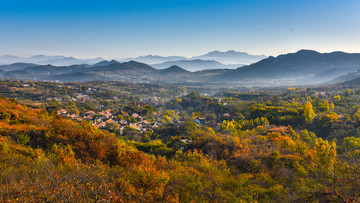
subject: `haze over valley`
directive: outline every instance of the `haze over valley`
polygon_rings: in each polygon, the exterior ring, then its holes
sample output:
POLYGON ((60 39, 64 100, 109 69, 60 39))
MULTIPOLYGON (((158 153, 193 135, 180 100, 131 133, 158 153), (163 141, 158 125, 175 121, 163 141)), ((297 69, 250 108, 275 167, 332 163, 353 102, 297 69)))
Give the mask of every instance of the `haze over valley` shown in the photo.
POLYGON ((241 52, 230 51, 224 52, 215 51, 201 56, 188 59, 184 57, 163 57, 151 55, 126 59, 131 61, 123 62, 115 60, 108 61, 100 58, 84 60, 71 57, 64 57, 38 56, 26 58, 3 56, 0 61, 3 63, 12 63, 0 66, 0 77, 5 79, 37 80, 71 82, 72 81, 94 81, 98 80, 115 81, 124 81, 136 83, 150 82, 167 84, 166 83, 214 85, 223 86, 227 84, 234 86, 265 86, 269 87, 273 86, 290 85, 312 85, 326 83, 343 82, 357 77, 356 72, 360 70, 360 54, 340 52, 322 53, 310 50, 301 50, 295 53, 284 54, 274 57, 257 56, 251 55, 241 52), (248 65, 238 64, 230 64, 226 65, 219 62, 219 61, 236 62, 252 62, 248 65), (65 66, 60 64, 70 64, 65 66))

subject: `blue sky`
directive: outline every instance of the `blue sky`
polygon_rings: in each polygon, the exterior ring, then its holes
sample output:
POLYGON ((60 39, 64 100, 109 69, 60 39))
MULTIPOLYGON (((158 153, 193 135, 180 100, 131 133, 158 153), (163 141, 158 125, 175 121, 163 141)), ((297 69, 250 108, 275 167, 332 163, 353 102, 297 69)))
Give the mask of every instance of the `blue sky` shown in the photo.
POLYGON ((127 0, 104 0, 100 1, 52 0, 0 0, 0 55, 11 54, 11 55, 28 56, 39 54, 73 56, 82 58, 99 56, 109 59, 150 54, 191 56, 198 55, 214 50, 226 51, 231 49, 256 54, 275 55, 296 51, 300 49, 313 49, 322 52, 329 52, 337 50, 349 52, 360 52, 360 0, 215 0, 127 0))

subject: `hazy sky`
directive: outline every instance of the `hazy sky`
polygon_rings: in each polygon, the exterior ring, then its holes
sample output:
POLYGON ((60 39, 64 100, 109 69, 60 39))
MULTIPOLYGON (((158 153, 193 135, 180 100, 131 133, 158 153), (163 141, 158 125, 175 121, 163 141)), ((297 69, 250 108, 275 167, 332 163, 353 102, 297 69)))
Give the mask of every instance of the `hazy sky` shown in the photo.
POLYGON ((202 54, 214 50, 219 50, 223 51, 231 49, 256 54, 276 55, 289 52, 294 52, 300 49, 313 49, 322 52, 328 52, 336 50, 351 52, 360 52, 360 0, 354 0, 180 0, 103 0, 99 1, 53 0, 0 0, 0 55, 8 54, 23 56, 29 56, 37 54, 75 56, 81 58, 100 56, 106 58, 117 58, 150 54, 167 55, 179 55, 190 56, 202 54))

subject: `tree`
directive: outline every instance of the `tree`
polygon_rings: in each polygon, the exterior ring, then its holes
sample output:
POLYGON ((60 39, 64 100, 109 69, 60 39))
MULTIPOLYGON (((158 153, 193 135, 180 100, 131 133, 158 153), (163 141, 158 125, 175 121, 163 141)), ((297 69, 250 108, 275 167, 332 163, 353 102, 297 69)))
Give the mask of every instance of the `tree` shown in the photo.
POLYGON ((192 100, 196 100, 200 98, 199 94, 195 91, 191 91, 189 95, 188 95, 192 100))
POLYGON ((17 136, 17 141, 21 144, 25 145, 29 142, 30 138, 26 133, 19 133, 17 136))
POLYGON ((322 112, 326 112, 330 111, 330 106, 328 100, 324 100, 323 105, 321 105, 320 109, 322 112))
POLYGON ((331 103, 330 105, 330 109, 334 109, 335 107, 334 103, 331 103))
POLYGON ((359 111, 358 109, 354 115, 353 114, 353 119, 356 121, 360 121, 360 108, 359 111))
POLYGON ((315 113, 312 107, 312 104, 309 102, 307 102, 304 107, 304 114, 303 114, 305 118, 305 120, 307 123, 311 123, 314 117, 315 117, 315 113))
POLYGON ((350 89, 345 89, 345 93, 344 91, 345 96, 349 96, 354 95, 354 91, 350 89))
POLYGON ((273 96, 270 100, 272 104, 273 105, 277 106, 281 104, 282 101, 279 95, 275 95, 277 96, 273 96))

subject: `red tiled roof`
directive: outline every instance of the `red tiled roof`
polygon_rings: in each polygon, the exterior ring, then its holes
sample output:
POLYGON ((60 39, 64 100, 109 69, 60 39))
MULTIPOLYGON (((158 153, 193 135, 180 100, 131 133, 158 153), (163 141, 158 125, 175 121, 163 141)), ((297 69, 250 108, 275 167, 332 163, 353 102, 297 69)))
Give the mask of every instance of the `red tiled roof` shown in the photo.
POLYGON ((130 116, 134 117, 136 117, 140 116, 136 113, 135 113, 130 116))
POLYGON ((96 126, 101 127, 106 125, 106 123, 105 122, 101 122, 103 123, 96 124, 96 126))

